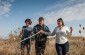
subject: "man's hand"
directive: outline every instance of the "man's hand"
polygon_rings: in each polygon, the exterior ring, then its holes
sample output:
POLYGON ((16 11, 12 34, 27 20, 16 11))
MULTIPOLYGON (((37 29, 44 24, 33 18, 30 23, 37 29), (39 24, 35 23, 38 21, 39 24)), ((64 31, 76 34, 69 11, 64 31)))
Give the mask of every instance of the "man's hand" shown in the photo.
POLYGON ((34 44, 34 41, 31 41, 31 44, 34 44))
POLYGON ((46 33, 42 30, 38 31, 41 33, 46 33))

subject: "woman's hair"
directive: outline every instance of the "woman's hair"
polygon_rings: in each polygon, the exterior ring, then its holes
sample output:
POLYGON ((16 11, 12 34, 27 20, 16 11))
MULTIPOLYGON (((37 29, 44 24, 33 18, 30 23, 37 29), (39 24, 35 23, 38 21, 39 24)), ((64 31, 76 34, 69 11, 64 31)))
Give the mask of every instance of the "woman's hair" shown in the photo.
POLYGON ((59 21, 61 21, 63 26, 65 26, 62 18, 57 19, 57 23, 59 21))
POLYGON ((28 18, 24 21, 26 22, 24 23, 29 22, 30 26, 32 23, 31 19, 28 18))

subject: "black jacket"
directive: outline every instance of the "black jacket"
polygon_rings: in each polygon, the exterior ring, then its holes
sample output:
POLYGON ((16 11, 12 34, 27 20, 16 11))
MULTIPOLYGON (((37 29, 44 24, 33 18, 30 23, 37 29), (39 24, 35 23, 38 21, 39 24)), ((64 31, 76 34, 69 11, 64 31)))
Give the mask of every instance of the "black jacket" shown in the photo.
POLYGON ((46 41, 47 40, 47 36, 51 34, 49 29, 46 25, 42 25, 42 26, 38 24, 35 26, 34 26, 33 30, 34 34, 35 34, 41 30, 45 31, 45 33, 40 33, 35 36, 35 41, 46 41))

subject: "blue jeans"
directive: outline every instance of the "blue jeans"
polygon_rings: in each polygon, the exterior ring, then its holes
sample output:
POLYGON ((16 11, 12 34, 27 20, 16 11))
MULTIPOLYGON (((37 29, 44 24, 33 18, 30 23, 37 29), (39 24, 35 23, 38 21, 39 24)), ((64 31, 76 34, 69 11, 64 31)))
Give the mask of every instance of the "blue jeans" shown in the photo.
POLYGON ((69 50, 69 43, 67 42, 64 44, 57 44, 57 42, 55 47, 56 47, 57 54, 60 55, 66 55, 66 54, 69 50))

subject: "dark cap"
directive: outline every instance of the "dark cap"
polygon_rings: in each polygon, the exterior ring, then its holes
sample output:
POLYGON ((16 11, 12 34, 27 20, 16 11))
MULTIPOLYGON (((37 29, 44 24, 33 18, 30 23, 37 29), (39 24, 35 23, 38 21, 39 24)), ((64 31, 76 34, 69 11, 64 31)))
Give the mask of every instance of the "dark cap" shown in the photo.
POLYGON ((44 20, 44 18, 42 17, 40 17, 39 20, 40 21, 44 20))

